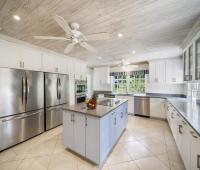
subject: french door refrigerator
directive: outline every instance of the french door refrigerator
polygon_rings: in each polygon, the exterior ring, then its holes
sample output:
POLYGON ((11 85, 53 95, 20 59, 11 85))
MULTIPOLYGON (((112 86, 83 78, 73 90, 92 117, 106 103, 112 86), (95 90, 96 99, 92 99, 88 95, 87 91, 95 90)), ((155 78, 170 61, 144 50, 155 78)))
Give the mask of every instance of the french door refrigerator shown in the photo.
POLYGON ((62 106, 68 103, 68 87, 69 89, 68 82, 68 75, 60 74, 49 73, 45 73, 45 130, 48 130, 53 128, 57 126, 62 124, 62 118, 63 120, 62 111, 62 106))
POLYGON ((44 72, 29 71, 14 69, 0 68, 0 151, 5 149, 16 144, 26 140, 43 132, 44 130, 44 72))

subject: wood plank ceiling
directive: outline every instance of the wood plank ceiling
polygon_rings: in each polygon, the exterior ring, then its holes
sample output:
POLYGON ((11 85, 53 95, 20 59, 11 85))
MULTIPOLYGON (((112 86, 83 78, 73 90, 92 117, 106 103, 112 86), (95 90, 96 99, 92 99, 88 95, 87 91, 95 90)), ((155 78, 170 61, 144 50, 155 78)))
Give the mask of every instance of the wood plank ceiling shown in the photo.
POLYGON ((107 63, 116 64, 117 60, 123 58, 133 62, 147 60, 151 58, 172 57, 179 55, 182 52, 180 46, 189 31, 200 15, 200 0, 0 0, 0 25, 1 29, 0 33, 40 46, 62 53, 68 42, 48 40, 37 40, 32 37, 34 35, 41 35, 64 36, 64 32, 55 22, 52 17, 53 15, 57 14, 63 17, 69 22, 77 22, 81 25, 80 29, 83 33, 88 34, 100 32, 109 32, 111 35, 111 39, 104 41, 98 41, 90 42, 90 44, 97 48, 98 54, 91 53, 82 48, 76 48, 68 55, 82 59, 87 60, 90 65, 98 65, 107 63), (12 19, 14 14, 21 16, 21 21, 18 22, 12 19), (123 37, 119 40, 118 33, 122 33, 123 37), (136 50, 136 54, 131 54, 132 50, 136 50), (96 59, 99 55, 103 58, 100 60, 96 59))

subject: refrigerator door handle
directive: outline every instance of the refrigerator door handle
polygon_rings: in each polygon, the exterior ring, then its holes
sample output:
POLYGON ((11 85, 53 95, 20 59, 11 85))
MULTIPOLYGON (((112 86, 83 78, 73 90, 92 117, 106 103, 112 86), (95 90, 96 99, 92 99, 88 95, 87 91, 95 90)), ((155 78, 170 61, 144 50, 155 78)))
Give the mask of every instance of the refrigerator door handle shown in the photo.
POLYGON ((42 112, 40 111, 36 112, 34 112, 34 113, 22 116, 14 116, 10 118, 5 118, 1 120, 1 122, 5 122, 14 120, 23 119, 28 117, 33 116, 42 112))
POLYGON ((24 99, 23 101, 24 97, 24 78, 22 76, 22 86, 21 84, 22 90, 21 88, 22 92, 21 96, 22 94, 22 96, 21 100, 23 105, 24 99))
POLYGON ((59 77, 59 99, 61 99, 61 81, 59 77))
POLYGON ((25 104, 27 104, 28 94, 28 84, 27 75, 25 78, 25 104))
POLYGON ((59 89, 58 85, 59 87, 59 78, 57 78, 57 99, 59 99, 59 92, 58 87, 59 89))

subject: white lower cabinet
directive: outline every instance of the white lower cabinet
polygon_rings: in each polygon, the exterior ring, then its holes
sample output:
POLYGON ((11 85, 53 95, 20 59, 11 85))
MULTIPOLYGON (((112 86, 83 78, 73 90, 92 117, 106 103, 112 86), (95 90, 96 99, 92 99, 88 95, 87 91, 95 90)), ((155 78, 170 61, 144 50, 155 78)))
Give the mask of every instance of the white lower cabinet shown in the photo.
POLYGON ((74 146, 73 150, 78 153, 84 156, 85 156, 85 115, 77 113, 74 113, 73 119, 74 125, 74 146))
POLYGON ((65 122, 64 125, 65 132, 64 135, 64 142, 66 147, 73 150, 78 153, 84 156, 85 156, 85 116, 82 114, 77 113, 69 111, 69 112, 66 113, 68 114, 64 114, 63 122, 65 122))
POLYGON ((100 160, 99 154, 100 152, 100 123, 100 119, 92 116, 86 116, 86 157, 94 162, 99 162, 100 160))
POLYGON ((190 161, 190 169, 193 170, 199 170, 200 168, 200 136, 199 136, 192 130, 191 129, 190 136, 191 145, 190 152, 190 156, 191 154, 190 161))
POLYGON ((151 117, 160 118, 166 119, 166 114, 165 109, 166 111, 165 106, 165 101, 166 103, 165 99, 155 98, 150 98, 150 115, 151 117))
POLYGON ((167 107, 167 114, 169 125, 171 129, 172 133, 174 137, 180 154, 184 163, 186 169, 189 170, 199 170, 200 168, 200 136, 197 134, 195 132, 190 126, 173 107, 168 102, 167 107))
POLYGON ((104 162, 108 155, 111 150, 116 143, 124 129, 127 125, 128 116, 127 111, 127 102, 121 105, 103 117, 99 118, 94 116, 87 115, 80 113, 69 111, 63 111, 63 119, 64 143, 65 147, 70 149, 85 157, 90 160, 99 165, 100 165, 104 162))

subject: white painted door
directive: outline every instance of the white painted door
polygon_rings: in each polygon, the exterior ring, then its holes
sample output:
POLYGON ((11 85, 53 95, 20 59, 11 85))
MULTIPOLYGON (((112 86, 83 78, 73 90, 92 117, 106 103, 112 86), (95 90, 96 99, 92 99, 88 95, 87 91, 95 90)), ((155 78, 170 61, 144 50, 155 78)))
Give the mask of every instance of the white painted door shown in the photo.
POLYGON ((161 118, 165 119, 166 118, 165 105, 165 99, 155 98, 150 98, 150 116, 152 117, 161 118))
POLYGON ((165 83, 165 79, 166 77, 165 76, 166 66, 164 61, 160 61, 156 62, 156 82, 159 83, 165 83))
POLYGON ((19 49, 19 48, 11 43, 10 43, 6 41, 0 40, 0 58, 1 62, 0 63, 0 67, 15 68, 21 68, 22 66, 22 64, 20 60, 19 49))
POLYGON ((29 70, 42 71, 42 53, 40 51, 28 48, 21 48, 20 53, 21 60, 23 61, 24 67, 23 65, 24 69, 29 70))
POLYGON ((57 56, 52 54, 43 53, 42 57, 43 71, 47 72, 58 73, 59 71, 59 62, 57 60, 57 56))
POLYGON ((117 115, 115 111, 114 110, 111 114, 111 118, 110 116, 111 121, 110 126, 111 126, 110 129, 111 133, 110 131, 111 137, 111 142, 110 140, 111 144, 111 147, 113 147, 113 145, 114 145, 117 138, 116 124, 117 122, 117 115))
POLYGON ((73 116, 73 112, 69 111, 63 111, 63 124, 64 128, 63 126, 64 131, 63 136, 64 134, 63 138, 64 136, 64 144, 66 148, 68 148, 73 149, 74 147, 74 127, 73 116))
POLYGON ((182 138, 182 144, 181 153, 184 164, 186 169, 189 170, 190 170, 190 138, 191 134, 190 133, 191 129, 185 121, 184 120, 182 121, 183 127, 182 133, 183 131, 182 138))
POLYGON ((85 116, 84 114, 74 113, 74 151, 82 155, 83 156, 85 156, 85 116))
POLYGON ((200 168, 200 138, 192 129, 190 136, 191 145, 191 149, 190 156, 191 154, 190 163, 191 161, 190 169, 193 170, 199 170, 200 168))
POLYGON ((75 64, 75 79, 77 80, 81 80, 81 65, 79 61, 76 61, 75 64))
POLYGON ((106 158, 109 153, 109 152, 111 148, 110 143, 110 138, 111 136, 110 131, 111 133, 110 128, 110 118, 111 114, 110 113, 108 114, 102 118, 101 117, 100 124, 100 162, 103 162, 106 158))
POLYGON ((149 62, 149 80, 152 84, 153 83, 157 82, 156 75, 156 62, 152 61, 153 62, 149 62))
MULTIPOLYGON (((100 119, 95 117, 90 116, 86 116, 86 157, 95 162, 95 163, 99 163, 100 159, 100 119)), ((107 132, 102 132, 105 133, 107 132)))

